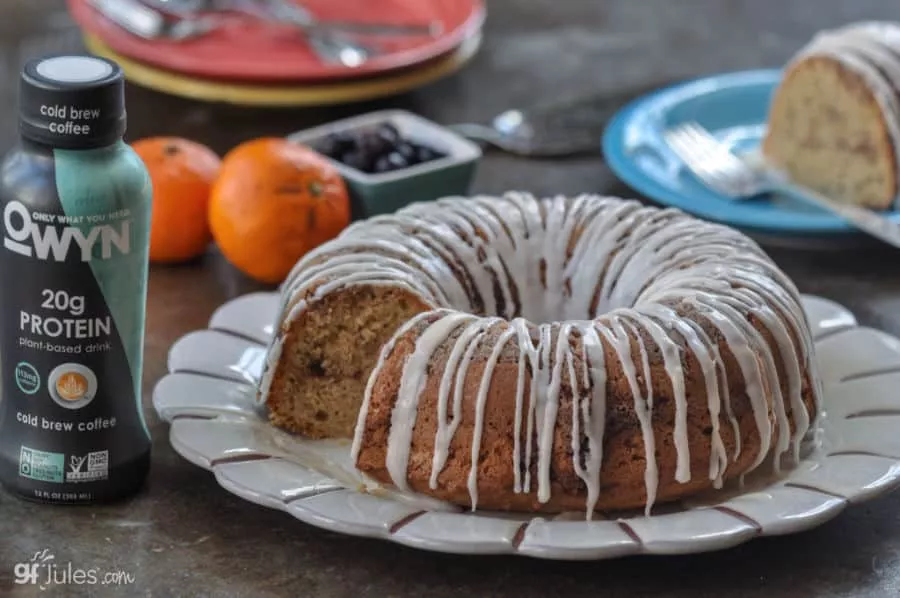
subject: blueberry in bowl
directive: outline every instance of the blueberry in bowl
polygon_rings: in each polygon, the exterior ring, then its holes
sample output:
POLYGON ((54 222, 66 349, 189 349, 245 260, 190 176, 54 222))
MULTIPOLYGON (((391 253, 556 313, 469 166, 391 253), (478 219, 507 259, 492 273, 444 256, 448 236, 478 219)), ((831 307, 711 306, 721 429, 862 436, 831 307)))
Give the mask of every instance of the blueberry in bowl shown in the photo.
POLYGON ((354 218, 364 218, 379 214, 390 213, 410 203, 437 199, 443 197, 467 194, 481 153, 479 146, 448 129, 412 113, 401 110, 386 110, 361 115, 292 134, 287 139, 311 147, 332 162, 344 177, 351 195, 354 218))
POLYGON ((446 153, 431 147, 424 143, 405 138, 396 124, 388 120, 377 124, 349 131, 339 131, 329 134, 314 144, 313 148, 324 155, 357 170, 368 173, 384 173, 409 167, 446 157, 446 153))

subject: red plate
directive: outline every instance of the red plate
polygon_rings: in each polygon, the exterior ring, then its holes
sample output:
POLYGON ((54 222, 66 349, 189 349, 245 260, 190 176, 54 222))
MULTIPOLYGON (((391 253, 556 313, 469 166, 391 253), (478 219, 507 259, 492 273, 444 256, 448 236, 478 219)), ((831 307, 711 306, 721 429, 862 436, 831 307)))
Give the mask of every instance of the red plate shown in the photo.
POLYGON ((145 63, 176 72, 201 77, 235 80, 282 81, 318 80, 370 76, 417 65, 448 53, 481 28, 485 15, 484 0, 304 0, 302 4, 319 19, 349 20, 375 23, 424 24, 437 20, 443 24, 443 33, 437 37, 385 37, 369 38, 380 43, 385 53, 374 57, 357 69, 323 64, 308 48, 301 35, 289 26, 261 22, 241 15, 229 16, 227 23, 209 34, 190 41, 150 41, 134 36, 105 18, 85 0, 68 0, 69 11, 82 28, 100 39, 116 52, 145 63))

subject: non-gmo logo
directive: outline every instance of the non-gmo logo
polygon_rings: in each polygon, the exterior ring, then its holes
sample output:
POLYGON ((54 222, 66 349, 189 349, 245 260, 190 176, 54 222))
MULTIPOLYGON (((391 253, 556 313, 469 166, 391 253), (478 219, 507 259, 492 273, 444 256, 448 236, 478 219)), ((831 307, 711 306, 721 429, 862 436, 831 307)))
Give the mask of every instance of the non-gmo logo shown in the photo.
POLYGON ((16 384, 21 391, 26 394, 31 395, 35 394, 40 389, 40 376, 36 368, 29 363, 24 361, 17 364, 14 372, 16 384))

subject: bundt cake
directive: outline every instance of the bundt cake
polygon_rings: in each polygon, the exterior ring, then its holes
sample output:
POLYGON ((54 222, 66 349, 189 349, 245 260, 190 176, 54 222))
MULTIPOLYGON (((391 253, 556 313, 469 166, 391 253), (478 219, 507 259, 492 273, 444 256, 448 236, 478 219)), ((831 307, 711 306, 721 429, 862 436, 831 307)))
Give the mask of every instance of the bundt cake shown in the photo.
POLYGON ((784 170, 796 181, 838 199, 876 209, 887 209, 895 203, 900 183, 900 25, 880 22, 863 22, 820 33, 790 62, 771 103, 763 152, 768 161, 784 170))
POLYGON ((593 196, 539 200, 527 194, 511 193, 501 197, 451 198, 408 206, 399 212, 356 223, 299 262, 283 286, 283 304, 260 390, 274 424, 313 438, 353 438, 352 453, 358 469, 380 483, 474 508, 549 512, 640 507, 692 494, 753 470, 770 457, 778 468, 783 454, 798 459, 800 444, 817 418, 819 390, 808 328, 795 287, 750 238, 724 226, 703 222, 672 209, 660 210, 632 201, 593 196))

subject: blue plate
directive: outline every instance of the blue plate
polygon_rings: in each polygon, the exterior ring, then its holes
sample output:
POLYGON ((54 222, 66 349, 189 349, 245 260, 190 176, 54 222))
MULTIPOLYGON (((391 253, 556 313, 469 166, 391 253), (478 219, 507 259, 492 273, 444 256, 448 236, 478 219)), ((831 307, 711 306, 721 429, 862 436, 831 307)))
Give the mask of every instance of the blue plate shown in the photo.
MULTIPOLYGON (((753 70, 713 76, 687 82, 663 89, 633 101, 615 115, 605 130, 603 144, 605 160, 618 177, 635 190, 660 203, 676 207, 704 218, 757 232, 780 235, 837 235, 859 232, 840 218, 796 199, 774 195, 768 198, 739 201, 731 200, 710 190, 697 180, 666 145, 662 133, 670 127, 689 121, 697 121, 737 152, 751 151, 757 148, 764 134, 769 102, 781 75, 781 70, 753 70)), ((900 221, 900 212, 894 211, 888 214, 893 221, 900 221)))

